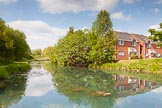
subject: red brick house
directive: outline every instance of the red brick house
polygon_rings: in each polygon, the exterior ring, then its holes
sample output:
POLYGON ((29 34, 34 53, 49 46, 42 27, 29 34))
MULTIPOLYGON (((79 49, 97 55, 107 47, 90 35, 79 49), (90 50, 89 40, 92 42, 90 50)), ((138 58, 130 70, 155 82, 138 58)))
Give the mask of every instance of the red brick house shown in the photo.
POLYGON ((146 91, 150 91, 148 90, 153 89, 159 87, 160 85, 155 83, 155 82, 150 81, 146 80, 142 80, 138 78, 135 78, 127 76, 119 75, 115 74, 112 76, 115 81, 116 81, 115 88, 117 92, 118 96, 126 96, 131 94, 135 94, 142 93, 146 91))
POLYGON ((118 40, 115 46, 117 54, 116 55, 116 60, 134 59, 138 59, 142 57, 144 59, 160 57, 162 54, 162 47, 157 46, 157 43, 159 42, 154 42, 152 41, 147 37, 143 35, 135 34, 131 34, 123 32, 115 32, 116 35, 118 40))

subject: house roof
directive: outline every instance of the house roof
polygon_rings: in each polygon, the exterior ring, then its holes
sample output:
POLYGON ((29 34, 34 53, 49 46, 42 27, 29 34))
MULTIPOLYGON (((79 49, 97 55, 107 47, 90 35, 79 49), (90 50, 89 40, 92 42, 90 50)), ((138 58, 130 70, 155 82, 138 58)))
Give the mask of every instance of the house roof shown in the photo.
POLYGON ((151 40, 146 36, 138 34, 131 34, 138 38, 142 40, 146 43, 151 40))
POLYGON ((131 41, 134 39, 136 39, 137 42, 139 42, 139 38, 138 40, 135 36, 132 36, 131 34, 124 32, 119 32, 115 31, 114 33, 116 34, 118 40, 131 41))

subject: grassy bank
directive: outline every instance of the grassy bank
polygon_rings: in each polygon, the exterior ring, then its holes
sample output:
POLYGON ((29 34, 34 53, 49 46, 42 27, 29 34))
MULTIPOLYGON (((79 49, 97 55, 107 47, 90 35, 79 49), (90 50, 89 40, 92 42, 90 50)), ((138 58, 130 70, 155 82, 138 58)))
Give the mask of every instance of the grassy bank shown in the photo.
POLYGON ((19 72, 25 72, 31 69, 31 66, 27 63, 11 63, 13 64, 9 64, 4 66, 0 66, 0 80, 5 79, 9 76, 19 72))
POLYGON ((137 72, 144 73, 155 73, 162 74, 162 59, 158 58, 159 59, 155 59, 139 60, 123 60, 119 61, 116 63, 108 63, 101 66, 97 66, 94 68, 105 70, 112 70, 121 71, 134 72, 139 73, 137 72))

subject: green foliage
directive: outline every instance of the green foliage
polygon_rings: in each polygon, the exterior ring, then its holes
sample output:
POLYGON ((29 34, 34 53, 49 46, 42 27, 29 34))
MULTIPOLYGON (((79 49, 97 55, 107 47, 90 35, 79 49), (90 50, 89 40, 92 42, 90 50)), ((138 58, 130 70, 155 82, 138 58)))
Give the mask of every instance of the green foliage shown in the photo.
POLYGON ((0 79, 6 79, 9 75, 13 75, 13 74, 21 72, 25 72, 31 69, 31 66, 27 63, 11 63, 13 64, 9 64, 4 66, 0 66, 0 79))
POLYGON ((0 79, 6 79, 8 77, 8 73, 7 70, 5 66, 0 66, 0 79))
POLYGON ((112 31, 112 24, 109 14, 106 10, 101 10, 98 14, 96 19, 97 20, 93 22, 92 29, 95 33, 97 36, 104 36, 108 34, 110 34, 108 33, 112 31))
MULTIPOLYGON (((148 60, 138 60, 138 61, 126 64, 122 63, 108 63, 101 66, 101 68, 108 70, 115 70, 130 71, 136 72, 149 73, 158 73, 156 74, 160 73, 161 75, 162 71, 162 59, 150 59, 148 60)), ((124 61, 127 62, 127 60, 124 61)))
POLYGON ((91 31, 87 30, 80 30, 74 31, 74 28, 72 27, 69 28, 69 32, 67 34, 64 38, 59 40, 58 44, 53 48, 52 53, 50 53, 50 58, 53 62, 66 66, 87 66, 91 64, 100 65, 104 64, 105 63, 112 62, 114 59, 115 54, 115 50, 114 46, 116 41, 116 37, 113 32, 112 27, 112 23, 110 19, 109 14, 107 11, 103 10, 98 14, 96 21, 93 24, 92 29, 91 31))
POLYGON ((103 108, 112 107, 115 101, 116 95, 115 84, 115 80, 112 79, 112 75, 111 74, 107 74, 101 71, 97 70, 93 71, 94 70, 89 70, 86 68, 72 68, 55 66, 51 64, 47 64, 43 67, 54 74, 53 75, 53 76, 55 80, 55 85, 57 89, 57 92, 66 96, 67 96, 70 102, 73 102, 79 105, 82 104, 88 104, 93 108, 103 108), (109 96, 98 95, 97 92, 106 93, 111 93, 111 95, 109 96))
POLYGON ((42 56, 45 57, 50 57, 52 54, 54 49, 52 48, 54 47, 49 46, 42 51, 42 56))
POLYGON ((60 42, 54 47, 54 53, 52 57, 53 61, 66 66, 67 65, 73 66, 80 65, 78 66, 85 65, 86 65, 87 59, 88 54, 87 56, 88 49, 87 42, 87 41, 85 33, 81 30, 79 30, 72 33, 68 33, 68 35, 64 38, 58 41, 60 42))
POLYGON ((149 33, 150 31, 151 36, 148 37, 154 41, 159 41, 159 45, 162 46, 162 23, 159 24, 160 26, 159 30, 151 29, 148 30, 149 33))
POLYGON ((141 53, 140 55, 140 59, 143 59, 143 57, 141 53))
POLYGON ((136 59, 136 54, 134 52, 131 57, 131 59, 136 59))
POLYGON ((19 72, 25 72, 29 70, 30 68, 31 70, 31 66, 29 64, 25 63, 13 63, 15 64, 11 64, 7 65, 7 70, 9 73, 10 74, 16 73, 19 72))
MULTIPOLYGON (((15 30, 4 24, 6 23, 1 19, 0 20, 0 58, 1 58, 5 59, 5 62, 8 62, 16 60, 17 61, 24 60, 26 58, 30 58, 30 49, 27 43, 26 44, 26 39, 25 34, 17 30, 15 30)), ((0 63, 2 62, 4 61, 0 61, 0 63)), ((3 59, 0 59, 1 60, 3 59)))
POLYGON ((31 51, 33 57, 36 58, 40 58, 42 55, 42 50, 40 49, 36 49, 31 51))

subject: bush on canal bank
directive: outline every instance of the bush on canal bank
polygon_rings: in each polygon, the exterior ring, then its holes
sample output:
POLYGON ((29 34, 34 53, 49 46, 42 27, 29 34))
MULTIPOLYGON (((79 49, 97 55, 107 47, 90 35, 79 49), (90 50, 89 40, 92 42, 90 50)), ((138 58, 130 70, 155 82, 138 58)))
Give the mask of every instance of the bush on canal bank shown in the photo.
POLYGON ((22 72, 26 72, 31 69, 31 66, 27 63, 12 63, 14 64, 9 64, 4 66, 0 66, 0 80, 5 79, 9 76, 14 74, 17 73, 22 72))
POLYGON ((91 66, 94 68, 105 70, 110 70, 125 71, 137 72, 148 73, 158 73, 162 74, 162 59, 158 58, 159 59, 155 59, 139 60, 123 60, 116 63, 107 63, 101 66, 91 66))

